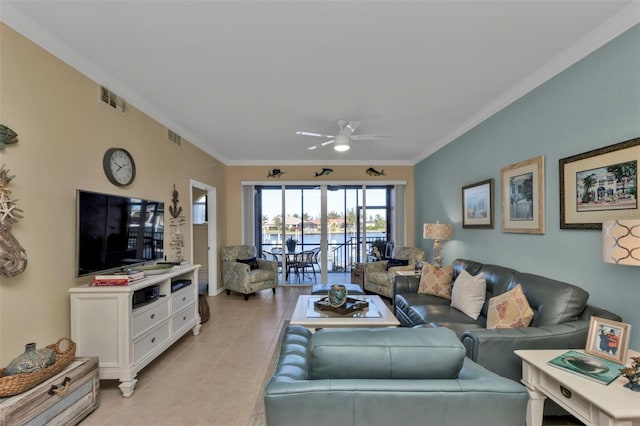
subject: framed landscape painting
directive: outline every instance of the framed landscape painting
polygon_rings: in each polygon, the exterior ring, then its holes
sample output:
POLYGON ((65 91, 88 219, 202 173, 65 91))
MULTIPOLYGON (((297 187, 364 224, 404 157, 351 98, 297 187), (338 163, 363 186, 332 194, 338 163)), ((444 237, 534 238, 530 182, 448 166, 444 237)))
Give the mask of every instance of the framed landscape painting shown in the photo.
POLYGON ((606 220, 640 218, 638 199, 638 178, 637 171, 640 160, 640 137, 559 160, 560 206, 560 229, 602 229, 602 222, 606 220))
POLYGON ((472 184, 462 187, 462 207, 463 217, 462 224, 463 228, 494 228, 493 197, 493 179, 488 179, 483 181, 472 184))
POLYGON ((502 189, 502 232, 541 234, 545 233, 544 196, 544 155, 501 168, 502 180, 501 185, 502 189))

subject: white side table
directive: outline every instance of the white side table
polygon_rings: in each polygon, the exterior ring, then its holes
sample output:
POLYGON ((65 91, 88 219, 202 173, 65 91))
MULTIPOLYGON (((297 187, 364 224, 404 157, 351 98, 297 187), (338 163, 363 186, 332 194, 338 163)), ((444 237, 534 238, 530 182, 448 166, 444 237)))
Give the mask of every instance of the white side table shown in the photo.
MULTIPOLYGON (((628 381, 623 377, 619 377, 607 386, 546 364, 552 359, 566 352, 567 348, 558 350, 516 350, 515 354, 523 360, 523 377, 522 381, 529 391, 530 398, 527 410, 527 426, 542 426, 543 409, 545 398, 549 398, 569 412, 582 422, 589 426, 640 426, 640 393, 629 390, 622 386, 628 381)), ((640 355, 637 351, 629 350, 627 354, 628 358, 640 355)), ((625 365, 631 365, 629 358, 625 365)))

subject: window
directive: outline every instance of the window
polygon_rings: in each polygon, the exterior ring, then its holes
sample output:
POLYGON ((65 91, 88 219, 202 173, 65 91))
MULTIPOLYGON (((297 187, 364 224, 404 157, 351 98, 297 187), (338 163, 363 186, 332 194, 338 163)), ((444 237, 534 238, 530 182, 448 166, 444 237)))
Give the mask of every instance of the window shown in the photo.
POLYGON ((205 224, 208 222, 207 201, 207 195, 202 195, 196 199, 196 200, 193 204, 193 209, 192 213, 193 217, 193 224, 205 224))

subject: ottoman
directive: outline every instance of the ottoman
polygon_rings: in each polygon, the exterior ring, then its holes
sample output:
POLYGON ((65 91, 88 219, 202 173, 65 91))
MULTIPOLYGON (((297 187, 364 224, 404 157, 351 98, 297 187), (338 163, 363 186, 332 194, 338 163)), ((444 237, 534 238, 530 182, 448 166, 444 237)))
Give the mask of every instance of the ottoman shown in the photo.
MULTIPOLYGON (((330 287, 330 286, 334 284, 316 284, 312 286, 311 295, 327 295, 330 287)), ((365 293, 359 285, 349 283, 351 284, 343 284, 346 289, 348 294, 355 295, 364 295, 365 293)))

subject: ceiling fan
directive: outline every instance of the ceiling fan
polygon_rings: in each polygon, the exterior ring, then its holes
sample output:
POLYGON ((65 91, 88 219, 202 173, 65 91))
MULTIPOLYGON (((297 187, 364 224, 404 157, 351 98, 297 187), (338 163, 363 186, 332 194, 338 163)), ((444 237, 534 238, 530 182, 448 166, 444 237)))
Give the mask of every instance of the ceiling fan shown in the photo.
POLYGON ((349 150, 351 141, 372 140, 385 140, 389 139, 389 136, 377 135, 352 135, 359 127, 361 123, 354 121, 346 122, 346 120, 338 120, 337 123, 340 129, 337 135, 331 135, 297 130, 296 135, 316 137, 330 139, 307 148, 310 150, 316 150, 319 146, 322 147, 335 143, 334 148, 336 151, 343 152, 349 150))

